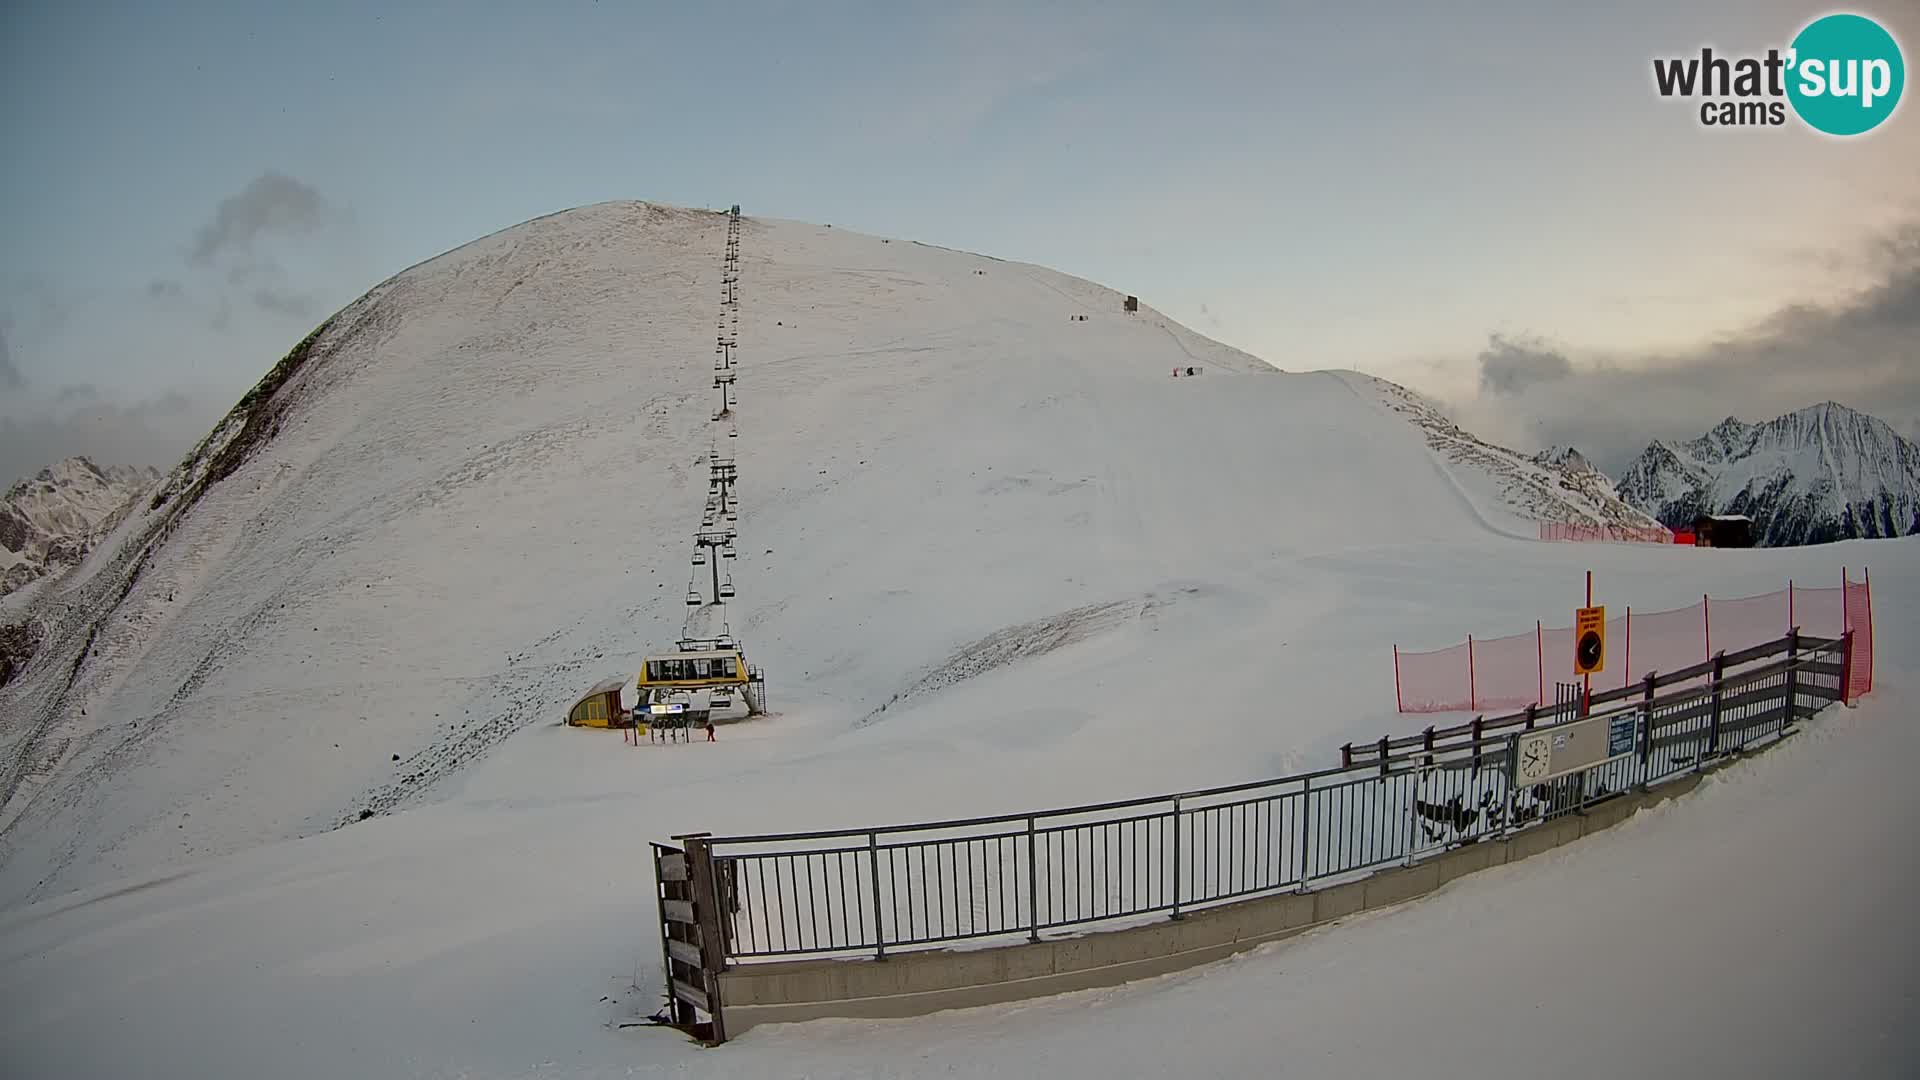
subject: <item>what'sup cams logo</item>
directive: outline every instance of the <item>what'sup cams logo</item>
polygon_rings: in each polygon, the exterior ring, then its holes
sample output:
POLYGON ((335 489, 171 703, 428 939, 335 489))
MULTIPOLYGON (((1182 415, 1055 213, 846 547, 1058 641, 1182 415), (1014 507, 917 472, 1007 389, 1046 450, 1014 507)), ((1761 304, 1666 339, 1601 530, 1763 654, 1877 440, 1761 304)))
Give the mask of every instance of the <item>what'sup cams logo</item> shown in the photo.
POLYGON ((1904 91, 1904 59, 1898 43, 1888 31, 1872 19, 1857 14, 1829 14, 1802 27, 1785 50, 1769 49, 1764 56, 1719 56, 1708 46, 1696 56, 1653 59, 1654 84, 1661 98, 1702 99, 1697 109, 1700 124, 1710 127, 1781 126, 1787 124, 1788 108, 1811 128, 1832 136, 1854 136, 1873 130, 1892 116, 1904 91))

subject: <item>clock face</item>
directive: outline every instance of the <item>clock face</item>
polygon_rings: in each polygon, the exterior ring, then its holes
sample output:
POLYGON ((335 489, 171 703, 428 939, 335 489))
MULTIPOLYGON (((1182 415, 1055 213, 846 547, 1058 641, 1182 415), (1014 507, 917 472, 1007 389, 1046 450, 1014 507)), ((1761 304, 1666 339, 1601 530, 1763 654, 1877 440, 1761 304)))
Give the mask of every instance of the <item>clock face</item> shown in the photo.
POLYGON ((1522 781, 1537 781, 1546 775, 1550 768, 1550 743, 1548 734, 1543 734, 1523 737, 1517 745, 1517 774, 1522 781))

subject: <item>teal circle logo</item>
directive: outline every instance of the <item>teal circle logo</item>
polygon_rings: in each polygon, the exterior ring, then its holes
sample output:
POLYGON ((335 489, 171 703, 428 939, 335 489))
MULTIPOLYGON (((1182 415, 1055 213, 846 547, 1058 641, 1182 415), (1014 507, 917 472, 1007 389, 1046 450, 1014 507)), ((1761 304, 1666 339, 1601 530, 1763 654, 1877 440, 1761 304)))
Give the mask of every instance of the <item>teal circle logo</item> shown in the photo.
POLYGON ((1810 126, 1829 135, 1844 136, 1863 134, 1881 124, 1895 111, 1904 87, 1904 61, 1897 42, 1888 31, 1871 19, 1855 14, 1832 14, 1816 20, 1801 30, 1791 44, 1787 93, 1795 112, 1810 126))

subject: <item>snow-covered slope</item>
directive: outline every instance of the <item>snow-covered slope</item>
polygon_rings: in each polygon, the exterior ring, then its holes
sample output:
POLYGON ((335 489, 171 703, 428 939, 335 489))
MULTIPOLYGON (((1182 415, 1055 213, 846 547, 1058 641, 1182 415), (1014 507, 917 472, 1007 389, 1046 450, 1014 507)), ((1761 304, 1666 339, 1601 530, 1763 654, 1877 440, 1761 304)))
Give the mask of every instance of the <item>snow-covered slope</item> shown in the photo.
MULTIPOLYGON (((1227 627, 1268 621, 1275 641, 1312 622, 1319 585, 1298 581, 1277 611, 1270 576, 1289 560, 1342 551, 1355 533, 1445 539, 1485 535, 1474 513, 1428 464, 1420 433, 1356 392, 1354 376, 1284 374, 1145 310, 1124 314, 1119 293, 1034 267, 822 227, 751 220, 744 239, 738 439, 710 420, 724 216, 638 204, 609 204, 540 219, 471 244, 384 282, 301 343, 146 504, 112 555, 53 597, 46 648, 3 697, 9 754, 0 881, 12 898, 326 828, 410 800, 525 724, 555 718, 574 692, 678 637, 710 446, 722 442, 741 462, 742 540, 728 620, 766 671, 777 710, 841 726, 960 665, 975 644, 1006 633, 1043 637, 1090 604, 1128 613, 1100 625, 1106 648, 1212 611, 1227 627), (1201 366, 1205 378, 1169 378, 1173 366, 1201 366)), ((1150 699, 1172 691, 1139 669, 1108 693, 1150 699)), ((1230 677, 1208 688, 1224 704, 1255 699, 1230 677)), ((1171 646, 1176 656, 1212 648, 1193 640, 1171 646)), ((1015 648, 1025 670, 1047 662, 1015 648)))
MULTIPOLYGON (((178 471, 42 602, 48 644, 0 698, 7 798, 0 825, 0 1048, 27 1076, 764 1075, 766 1059, 694 1052, 676 1033, 619 1027, 659 1007, 659 950, 645 841, 695 829, 743 832, 995 813, 1248 780, 1334 762, 1339 742, 1411 727, 1395 710, 1390 645, 1426 647, 1566 616, 1591 568, 1598 601, 1655 610, 1683 594, 1743 595, 1837 575, 1853 547, 1698 557, 1672 545, 1540 545, 1501 495, 1510 471, 1543 507, 1563 489, 1540 468, 1392 408, 1383 385, 1344 373, 1283 374, 1146 311, 1123 314, 1120 294, 1031 266, 790 222, 747 221, 742 246, 738 437, 710 421, 724 217, 623 202, 552 216, 484 239, 386 281, 295 348, 178 471), (771 719, 723 727, 715 744, 626 747, 617 733, 557 726, 573 695, 678 635, 712 442, 740 463, 739 594, 722 616, 768 673, 771 719)), ((1874 582, 1893 611, 1913 602, 1920 547, 1875 551, 1874 582)), ((859 1057, 812 1071, 907 1071, 916 1061, 859 1057)), ((1443 958, 1446 985, 1475 986, 1479 969, 1443 958)), ((1189 1036, 1197 1072, 1233 1071, 1189 1036)), ((1883 658, 1913 644, 1897 627, 1882 635, 1883 658)), ((1698 911, 1736 899, 1682 888, 1698 911)), ((1478 1027, 1531 1006, 1503 998, 1478 1027)), ((1656 979, 1635 1003, 1670 1001, 1656 979)))
POLYGON ((160 478, 157 469, 122 466, 99 467, 85 457, 74 457, 60 462, 14 484, 0 500, 0 596, 13 591, 41 577, 77 565, 103 533, 109 531, 123 512, 160 478))
POLYGON ((1618 486, 1623 498, 1672 527, 1689 524, 1698 513, 1743 514, 1755 520, 1756 542, 1774 546, 1909 535, 1920 532, 1920 449, 1881 420, 1829 401, 1756 425, 1730 417, 1701 437, 1683 442, 1655 441, 1628 467, 1618 486))
POLYGON ((1538 522, 1649 527, 1658 523, 1622 500, 1609 480, 1574 449, 1531 456, 1483 441, 1449 420, 1439 406, 1413 391, 1378 377, 1348 372, 1341 377, 1421 429, 1435 457, 1491 524, 1517 535, 1535 536, 1538 522))

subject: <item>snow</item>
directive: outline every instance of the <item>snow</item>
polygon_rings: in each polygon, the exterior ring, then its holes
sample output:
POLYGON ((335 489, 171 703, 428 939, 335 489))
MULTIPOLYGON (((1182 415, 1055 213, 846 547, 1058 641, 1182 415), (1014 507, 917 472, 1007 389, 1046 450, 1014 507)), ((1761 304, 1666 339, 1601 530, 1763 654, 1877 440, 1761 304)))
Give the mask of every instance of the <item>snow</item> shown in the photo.
POLYGON ((67 458, 13 484, 0 499, 0 597, 30 586, 45 574, 58 572, 79 563, 97 535, 111 530, 159 478, 155 469, 119 466, 100 468, 84 457, 67 458))
MULTIPOLYGON (((1569 1049, 1556 1074, 1617 1073, 1627 1052, 1717 1071, 1820 1059, 1872 1074, 1915 1048, 1886 1020, 1913 1003, 1904 891, 1914 884, 1911 706, 1920 545, 1908 540, 1709 554, 1671 546, 1542 544, 1521 538, 1508 475, 1450 455, 1352 373, 1280 373, 1143 311, 1122 315, 1119 294, 1037 268, 795 223, 748 221, 742 246, 739 421, 741 594, 722 620, 766 671, 773 718, 722 727, 718 743, 626 746, 620 733, 559 726, 569 701, 679 637, 711 428, 709 377, 724 217, 618 203, 531 222, 404 273, 347 312, 358 333, 329 342, 291 384, 281 432, 173 526, 121 605, 79 614, 101 633, 71 695, 49 664, 0 692, 6 737, 42 766, 0 819, 0 1041, 11 1071, 30 1076, 489 1076, 1042 1074, 1515 1073, 1550 1040, 1569 1049), (684 832, 830 827, 1021 810, 1255 779, 1331 763, 1339 742, 1412 728, 1394 712, 1390 649, 1567 616, 1592 568, 1598 602, 1656 609, 1674 595, 1746 595, 1839 576, 1840 565, 1872 565, 1880 641, 1876 695, 1678 805, 1546 858, 1455 884, 1436 897, 1193 973, 1090 995, 905 1021, 765 1027, 710 1053, 663 1029, 619 1027, 658 1008, 660 958, 645 842, 684 832), (1207 366, 1207 379, 1168 378, 1185 361, 1207 366), (332 830, 368 804, 394 811, 332 830)), ((97 553, 59 596, 78 605, 119 566, 97 553)))
POLYGON ((1696 795, 1643 812, 1615 829, 1534 859, 1460 880, 1427 899, 1254 951, 1211 967, 1112 989, 905 1021, 832 1021, 758 1028, 683 1075, 938 1076, 1619 1076, 1623 1071, 1695 1076, 1910 1076, 1919 1064, 1920 926, 1910 916, 1920 863, 1910 830, 1920 815, 1920 792, 1908 781, 1920 738, 1910 713, 1884 698, 1816 725, 1797 742, 1711 777, 1696 795))
POLYGON ((1676 523, 1699 511, 1752 512, 1764 543, 1805 543, 1850 536, 1906 535, 1920 517, 1920 447, 1900 436, 1887 423, 1832 402, 1807 407, 1761 424, 1746 424, 1730 417, 1700 438, 1683 442, 1655 442, 1626 469, 1619 490, 1636 507, 1676 523))
MULTIPOLYGON (((1727 771, 1695 795, 1557 853, 1455 883, 1434 897, 1212 967, 1125 988, 914 1020, 761 1027, 710 1053, 667 1031, 616 1026, 656 1008, 659 953, 650 922, 645 841, 693 826, 787 825, 840 787, 956 786, 953 807, 989 802, 980 776, 1116 771, 1187 741, 1205 746, 1216 777, 1286 744, 1286 737, 1215 739, 1202 727, 1169 739, 1096 741, 1007 719, 1034 719, 1011 708, 978 719, 988 731, 784 730, 776 723, 733 727, 718 744, 626 748, 617 734, 538 727, 507 743, 449 800, 342 830, 104 885, 0 914, 0 1039, 22 1075, 528 1076, 987 1075, 1267 1075, 1276 1065, 1309 1075, 1524 1074, 1530 1055, 1555 1053, 1555 1076, 1616 1075, 1624 1055, 1705 1075, 1875 1075, 1911 1075, 1916 944, 1908 891, 1920 885, 1911 830, 1920 813, 1907 765, 1920 750, 1911 709, 1913 604, 1920 601, 1920 546, 1905 541, 1843 544, 1845 558, 1872 557, 1881 619, 1879 688, 1859 709, 1825 713, 1794 743, 1727 771), (723 792, 739 812, 677 811, 723 792)), ((1742 572, 1808 571, 1822 560, 1768 557, 1742 572)), ((1531 569, 1507 596, 1544 595, 1544 578, 1531 569)), ((1447 590, 1456 601, 1493 584, 1491 575, 1447 590)), ((1619 547, 1617 562, 1657 562, 1619 547)))

